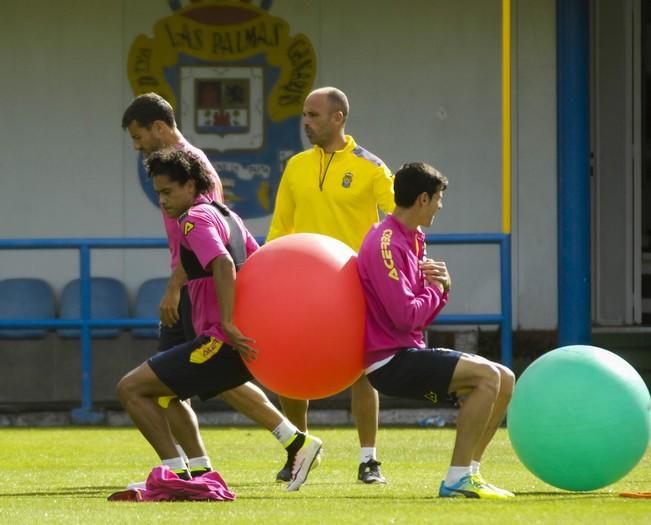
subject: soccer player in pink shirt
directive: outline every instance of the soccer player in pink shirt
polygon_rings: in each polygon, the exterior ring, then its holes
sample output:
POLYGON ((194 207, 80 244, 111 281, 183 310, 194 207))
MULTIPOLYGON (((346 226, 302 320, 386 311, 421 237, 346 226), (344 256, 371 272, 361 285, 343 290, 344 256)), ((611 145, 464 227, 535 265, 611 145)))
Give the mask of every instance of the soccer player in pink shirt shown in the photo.
POLYGON ((507 367, 478 356, 440 348, 426 348, 422 332, 446 305, 451 287, 451 279, 445 262, 429 260, 425 252, 425 236, 419 227, 429 227, 440 209, 448 181, 435 168, 423 163, 405 164, 395 175, 394 186, 396 207, 394 212, 370 230, 362 244, 358 258, 358 268, 366 299, 365 372, 372 386, 385 395, 413 399, 426 399, 436 405, 442 401, 458 400, 460 405, 457 420, 457 434, 449 470, 439 489, 439 496, 496 499, 514 496, 510 492, 487 483, 479 472, 480 459, 504 418, 515 383, 514 375, 507 367))
MULTIPOLYGON (((173 437, 163 410, 171 400, 184 399, 194 396, 207 399, 254 379, 242 360, 255 359, 256 350, 251 346, 251 339, 242 334, 232 319, 235 296, 236 269, 259 247, 238 216, 224 205, 213 200, 214 181, 194 156, 181 150, 172 149, 152 153, 147 160, 149 173, 162 208, 167 215, 177 221, 181 232, 179 258, 187 279, 196 338, 159 353, 123 377, 117 387, 119 400, 143 435, 157 452, 163 464, 184 480, 213 470, 195 419, 192 425, 183 425, 173 437), (175 437, 189 457, 187 464, 177 451, 175 437)), ((294 458, 288 490, 298 490, 305 481, 311 467, 321 448, 321 442, 318 438, 301 432, 281 414, 262 392, 262 400, 253 407, 254 419, 270 431, 294 458)))
MULTIPOLYGON (((136 97, 124 111, 122 119, 122 128, 128 131, 133 143, 134 149, 142 153, 145 159, 157 152, 169 148, 190 153, 202 167, 213 184, 205 196, 216 203, 224 202, 222 187, 218 174, 202 150, 193 146, 186 140, 177 126, 172 106, 162 97, 155 93, 146 93, 136 97)), ((182 237, 178 222, 161 209, 171 257, 171 274, 168 285, 160 304, 160 325, 158 350, 162 352, 195 338, 195 333, 192 321, 192 307, 186 284, 187 276, 179 261, 180 245, 182 237)), ((258 423, 263 423, 255 419, 257 412, 256 407, 267 398, 255 384, 247 383, 223 393, 219 396, 237 410, 258 423)), ((171 402, 166 411, 174 435, 183 432, 183 427, 192 425, 196 417, 188 401, 183 403, 176 399, 171 402)))

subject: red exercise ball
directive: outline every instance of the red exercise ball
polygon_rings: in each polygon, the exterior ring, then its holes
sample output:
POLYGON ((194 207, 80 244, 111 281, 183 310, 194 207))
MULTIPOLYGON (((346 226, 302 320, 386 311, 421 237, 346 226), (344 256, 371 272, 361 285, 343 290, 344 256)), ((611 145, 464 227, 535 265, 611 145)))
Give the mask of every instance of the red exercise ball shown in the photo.
POLYGON ((258 351, 257 359, 246 363, 254 377, 265 387, 282 396, 295 399, 316 399, 331 396, 349 387, 363 372, 363 354, 365 303, 357 271, 356 254, 349 246, 333 238, 317 234, 302 233, 282 237, 265 244, 248 259, 237 276, 234 320, 242 333, 255 340, 254 346, 258 351))

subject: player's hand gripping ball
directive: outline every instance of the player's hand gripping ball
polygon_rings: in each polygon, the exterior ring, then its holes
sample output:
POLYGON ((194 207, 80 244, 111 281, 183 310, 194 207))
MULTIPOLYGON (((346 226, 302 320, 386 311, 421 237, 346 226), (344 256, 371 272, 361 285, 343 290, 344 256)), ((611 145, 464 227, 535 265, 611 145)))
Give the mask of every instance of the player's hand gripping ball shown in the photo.
POLYGON ((254 346, 258 352, 257 359, 246 363, 254 377, 266 388, 285 397, 297 399, 315 399, 327 397, 344 390, 357 380, 363 371, 363 356, 365 301, 357 270, 356 255, 352 249, 338 240, 320 234, 294 234, 279 238, 263 246, 248 259, 237 276, 234 320, 243 333, 255 340, 254 346))

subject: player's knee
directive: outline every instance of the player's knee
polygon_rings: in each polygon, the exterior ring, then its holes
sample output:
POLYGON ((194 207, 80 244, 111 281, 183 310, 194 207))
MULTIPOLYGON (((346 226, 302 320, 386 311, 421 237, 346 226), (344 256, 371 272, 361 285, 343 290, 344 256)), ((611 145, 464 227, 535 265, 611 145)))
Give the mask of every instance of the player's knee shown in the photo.
POLYGON ((515 375, 512 370, 502 365, 498 365, 498 369, 500 374, 500 395, 506 397, 511 398, 514 390, 515 382, 515 375))
POLYGON ((486 363, 482 363, 479 367, 478 373, 480 377, 477 387, 487 395, 493 398, 497 398, 501 385, 501 376, 499 368, 493 363, 488 362, 486 363))
POLYGON ((136 394, 135 383, 131 374, 127 374, 120 379, 116 386, 116 391, 118 398, 121 402, 124 405, 127 400, 136 394))

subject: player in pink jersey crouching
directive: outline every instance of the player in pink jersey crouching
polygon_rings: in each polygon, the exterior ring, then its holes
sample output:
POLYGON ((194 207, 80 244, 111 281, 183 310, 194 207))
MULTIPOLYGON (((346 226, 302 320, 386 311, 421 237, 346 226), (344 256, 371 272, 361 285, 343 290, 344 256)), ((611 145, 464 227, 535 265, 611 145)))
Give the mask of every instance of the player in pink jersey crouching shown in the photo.
POLYGON ((514 387, 514 375, 508 368, 479 356, 438 348, 426 348, 422 331, 432 322, 447 303, 452 282, 445 262, 429 260, 425 252, 425 236, 419 227, 429 227, 442 205, 443 194, 449 181, 436 170, 425 163, 411 163, 403 166, 395 175, 394 187, 396 207, 393 213, 371 229, 364 240, 358 256, 358 268, 367 303, 365 346, 366 375, 373 386, 384 395, 414 399, 427 399, 436 405, 442 401, 458 398, 462 399, 457 419, 457 433, 450 468, 439 490, 439 497, 460 497, 490 499, 503 499, 514 494, 485 482, 478 470, 482 455, 504 418, 514 387))
MULTIPOLYGON (((141 432, 157 452, 163 464, 182 478, 191 478, 213 470, 195 418, 192 423, 176 426, 177 432, 172 437, 165 410, 171 400, 186 399, 195 395, 204 400, 253 380, 242 359, 256 358, 251 339, 242 334, 232 320, 235 292, 236 269, 259 247, 238 216, 226 207, 209 198, 214 183, 194 156, 180 150, 165 150, 151 154, 148 159, 148 170, 162 208, 168 216, 177 219, 182 235, 180 242, 180 262, 187 277, 196 338, 159 353, 123 377, 117 387, 121 403, 141 432), (175 437, 189 458, 187 464, 177 451, 175 437)), ((262 400, 252 406, 254 419, 270 431, 294 458, 288 490, 298 490, 305 481, 311 467, 321 448, 321 442, 318 438, 301 432, 282 415, 261 392, 262 400)))

